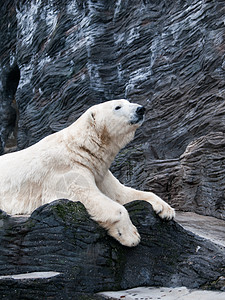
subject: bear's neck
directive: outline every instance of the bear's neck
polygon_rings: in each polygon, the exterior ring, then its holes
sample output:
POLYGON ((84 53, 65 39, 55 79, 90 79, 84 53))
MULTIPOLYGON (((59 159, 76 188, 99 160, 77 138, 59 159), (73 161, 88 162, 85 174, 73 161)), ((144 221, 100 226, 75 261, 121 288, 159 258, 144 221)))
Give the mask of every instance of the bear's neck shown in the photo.
POLYGON ((97 180, 99 180, 104 176, 111 165, 115 157, 121 149, 121 145, 112 140, 108 137, 105 141, 106 142, 102 142, 102 138, 98 136, 89 135, 83 142, 82 144, 78 145, 78 152, 79 150, 82 157, 82 163, 92 170, 92 172, 97 180))
POLYGON ((100 132, 96 131, 90 131, 83 123, 82 131, 77 132, 73 131, 72 135, 67 136, 67 140, 66 142, 69 149, 72 153, 74 161, 77 161, 77 163, 81 164, 91 170, 97 181, 102 179, 105 175, 112 163, 115 157, 122 148, 129 142, 133 139, 134 132, 132 131, 125 135, 112 138, 106 128, 103 127, 100 132))

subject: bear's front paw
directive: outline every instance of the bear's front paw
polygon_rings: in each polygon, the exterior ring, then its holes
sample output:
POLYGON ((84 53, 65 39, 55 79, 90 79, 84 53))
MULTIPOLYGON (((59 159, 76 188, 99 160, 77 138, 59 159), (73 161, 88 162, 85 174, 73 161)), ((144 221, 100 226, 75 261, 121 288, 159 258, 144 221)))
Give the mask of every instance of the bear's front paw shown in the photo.
POLYGON ((120 223, 124 223, 120 221, 113 224, 113 226, 109 229, 108 233, 117 240, 123 245, 125 246, 132 247, 136 246, 140 241, 140 236, 136 228, 132 223, 126 226, 122 226, 125 225, 120 223))
POLYGON ((152 206, 155 212, 163 219, 171 220, 172 219, 175 217, 175 210, 168 204, 162 200, 157 202, 153 204, 152 202, 152 206))

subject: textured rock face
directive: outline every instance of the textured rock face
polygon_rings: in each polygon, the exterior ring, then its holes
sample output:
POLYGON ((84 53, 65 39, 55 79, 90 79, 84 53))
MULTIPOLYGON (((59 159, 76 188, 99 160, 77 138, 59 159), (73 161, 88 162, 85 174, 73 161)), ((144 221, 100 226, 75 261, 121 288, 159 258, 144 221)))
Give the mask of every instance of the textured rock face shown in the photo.
POLYGON ((23 299, 37 299, 51 297, 51 299, 84 299, 78 296, 83 293, 91 293, 106 290, 125 289, 137 286, 185 286, 191 288, 200 288, 224 290, 224 272, 225 256, 224 247, 216 245, 189 232, 173 221, 166 222, 160 219, 153 211, 149 203, 142 201, 135 201, 126 205, 133 223, 137 226, 141 236, 141 243, 136 247, 132 248, 124 247, 111 237, 95 222, 91 220, 82 204, 64 200, 60 200, 39 208, 27 219, 11 217, 1 213, 0 220, 1 227, 0 234, 0 295, 8 299, 18 298, 23 299), (14 275, 28 273, 32 273, 23 279, 14 275), (34 277, 33 272, 38 272, 39 276, 34 277), (14 274, 13 278, 3 276, 14 274), (41 278, 39 272, 43 272, 41 278))
POLYGON ((117 98, 126 98, 146 106, 147 110, 146 121, 138 131, 133 143, 121 152, 113 166, 113 171, 124 183, 140 188, 153 190, 179 209, 191 210, 224 218, 224 131, 225 65, 224 2, 219 0, 211 1, 204 0, 184 1, 151 0, 113 1, 84 1, 66 0, 62 2, 56 0, 44 1, 14 1, 6 0, 1 7, 1 19, 0 76, 0 153, 17 145, 18 149, 29 146, 47 135, 63 128, 71 123, 88 107, 96 103, 117 98))
MULTIPOLYGON (((143 155, 137 156, 137 152, 127 154, 127 163, 136 159, 140 162, 139 169, 134 165, 130 167, 135 169, 135 174, 140 181, 142 189, 152 190, 163 198, 170 202, 173 207, 179 210, 190 211, 194 211, 200 214, 218 217, 224 219, 225 215, 224 186, 225 186, 224 171, 225 156, 224 152, 225 146, 225 134, 221 132, 213 132, 197 139, 190 143, 183 154, 178 159, 158 160, 146 160, 144 164, 142 163, 143 155), (151 169, 154 171, 148 173, 151 169)), ((122 177, 126 176, 126 164, 123 163, 123 168, 119 170, 120 162, 114 167, 118 169, 118 174, 122 177)), ((132 184, 135 186, 135 182, 132 184)))

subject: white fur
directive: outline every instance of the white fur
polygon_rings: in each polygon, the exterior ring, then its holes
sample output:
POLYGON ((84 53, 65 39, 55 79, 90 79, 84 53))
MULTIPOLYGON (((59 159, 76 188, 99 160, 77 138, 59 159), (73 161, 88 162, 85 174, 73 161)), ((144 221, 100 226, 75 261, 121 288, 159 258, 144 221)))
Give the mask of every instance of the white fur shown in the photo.
POLYGON ((123 204, 136 200, 145 200, 151 203, 155 211, 163 218, 170 219, 174 217, 174 210, 165 202, 153 193, 138 191, 122 185, 110 172, 109 168, 118 151, 128 143, 134 136, 135 131, 142 123, 133 124, 136 119, 136 110, 140 105, 132 104, 126 100, 113 100, 91 107, 75 122, 69 127, 47 137, 29 148, 16 152, 0 156, 0 208, 11 214, 25 214, 30 213, 39 206, 60 198, 66 198, 75 201, 81 201, 85 206, 93 219, 97 221, 102 227, 106 228, 111 235, 124 245, 129 246, 134 246, 138 244, 140 237, 135 227, 131 222, 128 213, 123 204))

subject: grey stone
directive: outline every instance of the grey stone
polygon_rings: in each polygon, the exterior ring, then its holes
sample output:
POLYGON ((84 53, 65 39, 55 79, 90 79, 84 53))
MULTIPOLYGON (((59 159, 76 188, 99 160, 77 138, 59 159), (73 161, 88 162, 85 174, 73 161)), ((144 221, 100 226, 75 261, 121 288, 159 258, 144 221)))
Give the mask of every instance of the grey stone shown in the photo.
POLYGON ((37 299, 51 297, 55 299, 78 299, 84 294, 90 296, 94 293, 106 290, 113 290, 126 289, 138 286, 163 286, 168 287, 185 286, 189 288, 198 288, 224 290, 224 280, 225 248, 200 237, 184 229, 174 221, 164 221, 157 216, 152 209, 151 205, 144 201, 135 201, 126 205, 132 221, 137 227, 141 236, 141 242, 137 247, 131 248, 123 246, 107 235, 106 231, 90 218, 84 207, 81 203, 64 200, 59 200, 43 206, 34 211, 30 217, 15 218, 2 213, 1 218, 4 224, 0 231, 0 295, 8 299, 19 297, 23 299, 37 299))
POLYGON ((107 299, 116 300, 116 299, 133 300, 142 299, 149 300, 147 299, 156 300, 164 299, 169 300, 194 300, 192 299, 199 300, 212 300, 210 299, 219 300, 224 300, 225 292, 208 291, 198 290, 191 290, 184 287, 172 288, 168 288, 162 287, 158 288, 148 287, 141 287, 123 291, 111 292, 105 292, 99 293, 107 299))

